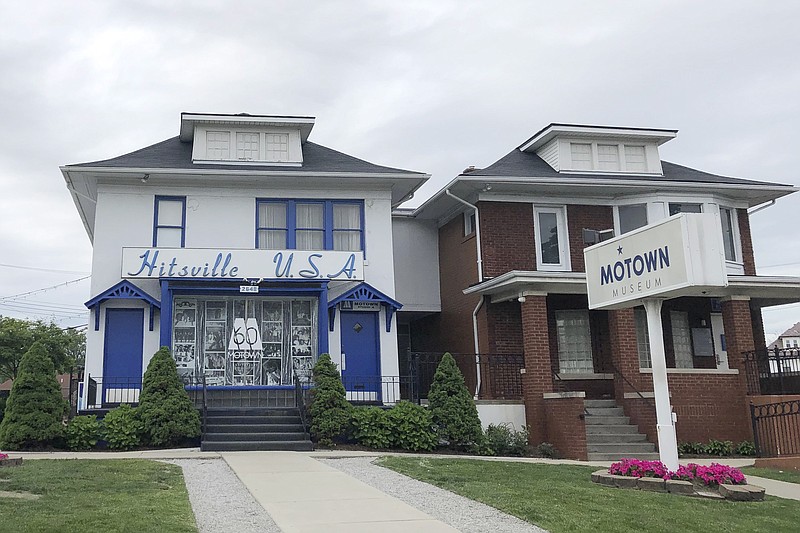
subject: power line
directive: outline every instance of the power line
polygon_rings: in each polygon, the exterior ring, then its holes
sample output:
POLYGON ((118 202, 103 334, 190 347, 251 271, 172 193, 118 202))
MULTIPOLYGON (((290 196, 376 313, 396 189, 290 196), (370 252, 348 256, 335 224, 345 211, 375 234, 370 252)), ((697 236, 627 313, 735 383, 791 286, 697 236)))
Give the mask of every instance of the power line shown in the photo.
POLYGON ((57 305, 41 305, 36 302, 32 302, 21 300, 13 300, 11 301, 0 301, 0 306, 14 308, 39 310, 50 311, 65 312, 63 311, 72 312, 82 311, 86 309, 79 306, 57 305))
POLYGON ((0 263, 0 267, 11 268, 25 270, 46 272, 57 273, 80 274, 86 274, 89 272, 83 271, 75 271, 69 270, 51 269, 43 268, 26 266, 18 265, 4 264, 0 263))
POLYGON ((2 297, 0 297, 0 302, 15 299, 21 298, 21 297, 39 293, 65 286, 88 279, 92 276, 88 275, 86 276, 58 284, 52 286, 13 295, 2 297))

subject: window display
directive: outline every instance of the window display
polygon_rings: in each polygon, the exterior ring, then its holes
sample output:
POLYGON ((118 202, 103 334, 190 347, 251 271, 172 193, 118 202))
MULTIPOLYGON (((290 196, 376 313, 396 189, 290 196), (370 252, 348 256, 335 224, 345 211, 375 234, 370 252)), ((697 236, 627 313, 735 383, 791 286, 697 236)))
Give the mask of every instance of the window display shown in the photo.
POLYGON ((232 298, 176 298, 173 307, 173 352, 180 376, 187 384, 204 374, 208 386, 233 385, 292 385, 295 374, 305 380, 310 378, 317 354, 317 299, 285 299, 264 297, 232 298))

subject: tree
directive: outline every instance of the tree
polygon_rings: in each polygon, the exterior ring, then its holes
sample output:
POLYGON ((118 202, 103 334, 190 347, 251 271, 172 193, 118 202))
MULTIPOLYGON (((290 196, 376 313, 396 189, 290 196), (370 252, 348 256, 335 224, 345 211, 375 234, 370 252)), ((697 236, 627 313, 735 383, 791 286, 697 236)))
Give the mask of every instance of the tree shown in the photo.
POLYGON ((316 441, 326 445, 331 445, 334 439, 341 437, 346 433, 351 423, 353 406, 346 400, 346 392, 342 383, 338 370, 328 354, 321 354, 312 371, 315 387, 312 393, 312 398, 309 408, 309 412, 311 419, 311 434, 316 441))
POLYGON ((198 437, 201 429, 199 413, 192 403, 177 372, 176 364, 167 347, 161 347, 152 358, 143 377, 143 383, 137 412, 143 426, 144 437, 147 443, 157 446, 171 446, 183 444, 186 440, 198 437))
POLYGON ((476 407, 472 397, 465 384, 464 379, 454 359, 449 353, 445 353, 437 369, 428 394, 429 408, 435 425, 439 433, 440 437, 448 441, 450 447, 454 449, 477 449, 483 444, 484 436, 476 407))
POLYGON ((65 372, 76 366, 83 364, 85 353, 85 332, 74 329, 68 329, 64 330, 52 323, 46 323, 42 321, 33 321, 0 316, 0 380, 16 378, 21 360, 23 356, 35 342, 40 341, 44 344, 45 351, 53 362, 55 369, 59 372, 65 372))
POLYGON ((4 417, 0 427, 0 448, 11 449, 19 449, 59 444, 63 437, 63 420, 67 406, 61 395, 61 390, 56 378, 53 363, 46 350, 46 345, 38 340, 30 347, 21 360, 17 377, 13 384, 7 403, 4 417))

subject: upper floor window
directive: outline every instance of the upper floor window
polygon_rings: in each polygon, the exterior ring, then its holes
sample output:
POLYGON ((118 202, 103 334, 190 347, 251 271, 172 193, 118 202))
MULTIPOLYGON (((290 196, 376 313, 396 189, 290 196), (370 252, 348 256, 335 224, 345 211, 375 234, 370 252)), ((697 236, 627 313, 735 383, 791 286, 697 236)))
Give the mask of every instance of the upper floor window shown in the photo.
POLYGON ((266 150, 266 159, 270 161, 288 161, 289 157, 289 138, 288 134, 265 134, 266 150))
POLYGON ((597 144, 598 158, 598 170, 615 171, 620 170, 619 149, 619 145, 613 145, 597 144))
POLYGON ((671 216, 680 213, 702 213, 702 204, 696 203, 669 203, 669 215, 671 216))
POLYGON ((645 146, 629 145, 624 145, 625 153, 626 170, 629 172, 647 172, 647 163, 645 150, 645 146))
POLYGON ((206 136, 207 158, 214 160, 223 160, 230 159, 230 132, 226 131, 207 131, 206 136))
POLYGON ((237 140, 237 159, 242 160, 260 160, 260 135, 257 133, 237 132, 236 136, 237 140))
POLYGON ((166 247, 185 247, 186 197, 170 196, 155 196, 154 213, 153 246, 166 247))
POLYGON ((256 216, 256 248, 263 249, 334 250, 347 251, 360 251, 364 249, 363 234, 363 203, 359 201, 287 200, 278 200, 262 199, 257 201, 256 216))
POLYGON ((469 236, 475 233, 476 227, 476 220, 475 211, 464 211, 464 236, 469 236))
POLYGON ((736 244, 736 234, 735 230, 736 224, 736 215, 733 209, 724 207, 720 207, 720 215, 722 231, 723 243, 726 261, 737 261, 736 244))
POLYGON ((648 168, 646 147, 642 145, 629 145, 621 143, 605 142, 570 142, 571 165, 567 164, 563 168, 567 170, 591 170, 609 172, 635 172, 648 173, 648 168))
POLYGON ((619 223, 620 230, 620 234, 623 234, 633 230, 644 226, 648 224, 647 208, 647 204, 633 204, 631 205, 622 205, 617 207, 619 223))
POLYGON ((570 270, 565 214, 565 209, 561 207, 536 207, 534 211, 537 264, 539 270, 570 270))
POLYGON ((589 143, 571 143, 570 145, 572 160, 572 168, 578 170, 590 170, 593 168, 592 145, 589 143))

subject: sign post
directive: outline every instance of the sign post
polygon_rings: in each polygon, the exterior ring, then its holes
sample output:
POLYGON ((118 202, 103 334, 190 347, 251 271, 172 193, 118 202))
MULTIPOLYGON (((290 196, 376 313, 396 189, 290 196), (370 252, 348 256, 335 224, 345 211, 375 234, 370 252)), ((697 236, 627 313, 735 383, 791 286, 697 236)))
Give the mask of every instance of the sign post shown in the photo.
POLYGON ((684 296, 703 296, 715 288, 727 286, 724 253, 719 221, 713 213, 691 214, 686 213, 673 216, 585 249, 584 254, 586 268, 587 292, 590 309, 621 309, 643 305, 646 311, 656 412, 659 451, 661 460, 671 471, 678 468, 677 440, 669 393, 661 314, 662 303, 666 299, 684 296))

